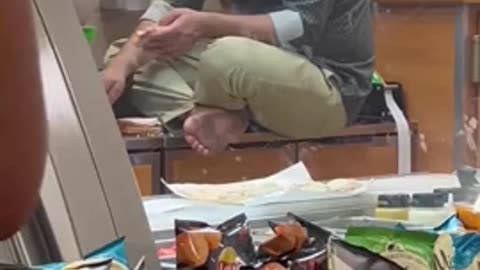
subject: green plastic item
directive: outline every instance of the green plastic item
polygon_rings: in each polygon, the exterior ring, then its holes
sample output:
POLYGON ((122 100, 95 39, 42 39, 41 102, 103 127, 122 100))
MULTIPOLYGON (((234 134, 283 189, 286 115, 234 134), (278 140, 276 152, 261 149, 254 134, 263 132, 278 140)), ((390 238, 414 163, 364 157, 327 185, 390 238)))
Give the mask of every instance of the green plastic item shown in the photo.
POLYGON ((386 84, 383 78, 382 78, 378 72, 374 72, 374 73, 372 77, 372 85, 374 90, 383 90, 386 84))
POLYGON ((92 26, 83 26, 83 32, 86 39, 89 44, 91 44, 93 43, 95 39, 97 34, 96 27, 92 26))
POLYGON ((425 232, 395 230, 373 227, 353 227, 348 229, 346 236, 346 241, 350 244, 368 249, 373 252, 381 255, 391 260, 408 269, 427 270, 434 269, 435 263, 434 250, 438 235, 425 232))

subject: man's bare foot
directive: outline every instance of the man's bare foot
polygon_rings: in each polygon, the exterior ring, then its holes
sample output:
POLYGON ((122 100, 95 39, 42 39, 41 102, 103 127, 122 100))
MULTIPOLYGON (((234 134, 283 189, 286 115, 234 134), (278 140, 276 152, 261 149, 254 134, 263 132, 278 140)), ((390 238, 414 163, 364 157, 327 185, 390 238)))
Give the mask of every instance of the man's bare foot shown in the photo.
POLYGON ((215 153, 222 151, 240 135, 244 133, 247 126, 247 122, 240 112, 229 112, 221 109, 201 107, 197 107, 187 119, 184 124, 184 131, 185 139, 190 145, 192 149, 204 155, 215 153))

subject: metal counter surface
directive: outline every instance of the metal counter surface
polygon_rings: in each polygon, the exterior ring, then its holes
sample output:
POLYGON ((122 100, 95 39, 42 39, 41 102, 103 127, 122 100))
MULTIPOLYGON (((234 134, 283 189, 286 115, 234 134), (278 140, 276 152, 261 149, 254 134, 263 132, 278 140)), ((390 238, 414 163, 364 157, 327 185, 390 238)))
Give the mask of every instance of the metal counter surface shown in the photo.
POLYGON ((168 244, 172 242, 174 238, 174 220, 179 219, 200 220, 213 225, 217 225, 226 220, 238 214, 244 213, 248 216, 250 224, 253 228, 263 228, 267 225, 267 221, 280 221, 284 219, 287 212, 291 212, 310 220, 324 220, 336 217, 363 216, 369 216, 373 215, 376 202, 375 197, 369 194, 363 194, 348 198, 340 198, 332 200, 324 200, 320 199, 295 203, 279 203, 264 205, 249 206, 231 205, 224 205, 209 203, 195 202, 170 196, 162 196, 146 200, 144 204, 147 215, 157 246, 164 246, 161 244, 168 244))
POLYGON ((454 174, 418 174, 416 175, 378 177, 370 182, 368 193, 354 196, 327 200, 321 198, 313 200, 294 203, 280 203, 253 206, 225 205, 187 200, 171 195, 167 195, 145 198, 144 205, 149 223, 155 239, 157 246, 167 242, 171 242, 173 238, 174 219, 186 219, 201 220, 214 225, 218 224, 234 216, 243 212, 247 214, 253 228, 263 228, 268 220, 282 220, 289 211, 309 220, 319 222, 334 218, 341 218, 357 216, 372 216, 376 205, 376 194, 391 193, 418 193, 431 192, 438 188, 452 188, 460 186, 458 179, 454 174))

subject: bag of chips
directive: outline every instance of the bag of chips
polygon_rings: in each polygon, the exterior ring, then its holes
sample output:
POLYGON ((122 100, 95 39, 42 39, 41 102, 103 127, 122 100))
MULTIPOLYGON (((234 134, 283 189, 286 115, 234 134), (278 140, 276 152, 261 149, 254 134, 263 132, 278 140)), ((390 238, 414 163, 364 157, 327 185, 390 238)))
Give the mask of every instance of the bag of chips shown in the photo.
POLYGON ((270 227, 271 227, 275 234, 274 236, 259 246, 259 251, 262 255, 277 259, 284 257, 297 252, 301 250, 303 246, 308 239, 307 230, 301 225, 297 221, 292 221, 287 223, 279 224, 270 223, 270 227))
POLYGON ((129 265, 126 250, 124 238, 121 238, 109 244, 97 250, 96 250, 89 254, 84 259, 75 262, 67 263, 55 263, 37 267, 34 269, 49 270, 96 270, 129 270, 129 265))
POLYGON ((454 254, 453 245, 453 241, 450 235, 432 233, 417 231, 411 231, 370 227, 353 227, 348 229, 346 236, 346 241, 351 245, 362 247, 389 259, 401 266, 410 269, 426 270, 435 269, 453 269, 453 258, 454 254))
POLYGON ((289 220, 284 223, 276 223, 270 222, 269 225, 274 233, 273 237, 260 244, 259 249, 259 260, 265 267, 274 262, 273 267, 278 267, 278 264, 293 270, 320 270, 327 269, 327 258, 326 253, 328 240, 331 235, 331 233, 314 224, 307 221, 293 214, 287 214, 289 220))
POLYGON ((454 258, 454 262, 455 270, 480 270, 480 235, 475 233, 470 233, 463 235, 454 237, 455 254, 454 258))
POLYGON ((308 237, 307 241, 297 253, 290 256, 291 264, 290 268, 293 270, 323 270, 328 268, 327 261, 327 247, 330 237, 332 237, 332 233, 316 225, 289 212, 288 216, 297 222, 306 229, 308 237))
MULTIPOLYGON (((329 243, 329 258, 328 262, 330 270, 407 270, 394 262, 364 248, 351 245, 344 241, 332 237, 329 243)), ((408 268, 412 270, 417 268, 408 268)))
POLYGON ((211 226, 204 222, 184 220, 175 220, 176 248, 177 253, 176 257, 178 269, 200 269, 221 270, 225 269, 232 270, 238 269, 242 266, 253 265, 255 261, 255 251, 253 243, 245 214, 241 214, 227 221, 216 227, 211 226))

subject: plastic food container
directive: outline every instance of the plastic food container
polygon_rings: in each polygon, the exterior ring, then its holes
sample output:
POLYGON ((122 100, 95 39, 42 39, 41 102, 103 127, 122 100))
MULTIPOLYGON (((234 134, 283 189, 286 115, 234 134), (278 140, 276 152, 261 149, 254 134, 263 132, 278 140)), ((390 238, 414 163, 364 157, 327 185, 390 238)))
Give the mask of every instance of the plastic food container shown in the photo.
POLYGON ((427 193, 423 194, 413 194, 412 197, 411 206, 409 212, 409 222, 417 224, 421 224, 427 226, 435 226, 440 224, 453 215, 455 215, 456 212, 452 202, 449 202, 449 195, 444 193, 427 193))
POLYGON ((409 216, 410 196, 409 194, 394 194, 392 195, 378 195, 378 201, 375 216, 379 219, 395 220, 404 221, 408 220, 409 216))

